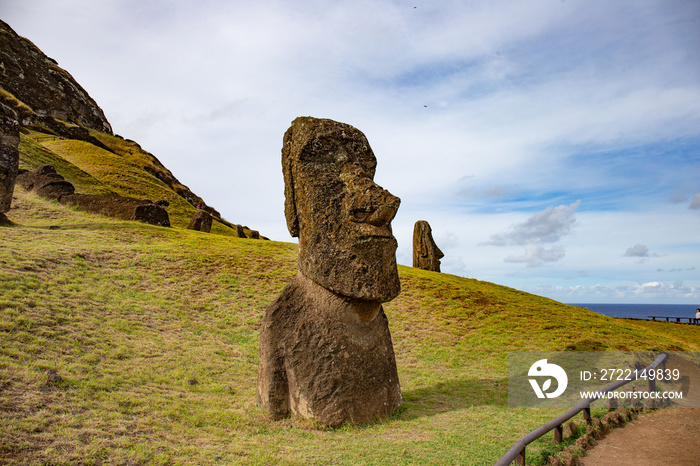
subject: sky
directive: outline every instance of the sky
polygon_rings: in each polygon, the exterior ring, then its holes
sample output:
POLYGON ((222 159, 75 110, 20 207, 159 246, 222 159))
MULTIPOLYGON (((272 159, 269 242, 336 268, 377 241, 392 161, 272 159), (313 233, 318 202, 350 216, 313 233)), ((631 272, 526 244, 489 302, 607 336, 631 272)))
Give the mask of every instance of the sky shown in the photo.
POLYGON ((700 3, 696 0, 473 0, 294 0, 170 0, 0 0, 0 18, 67 69, 99 104, 118 135, 135 140, 173 172, 175 176, 230 221, 250 226, 275 241, 294 242, 286 228, 280 152, 283 134, 297 115, 329 118, 356 126, 366 135, 378 160, 376 182, 403 200, 392 226, 399 243, 398 263, 412 265, 412 231, 416 220, 428 220, 443 257, 442 272, 501 284, 568 303, 660 303, 700 305, 700 3))

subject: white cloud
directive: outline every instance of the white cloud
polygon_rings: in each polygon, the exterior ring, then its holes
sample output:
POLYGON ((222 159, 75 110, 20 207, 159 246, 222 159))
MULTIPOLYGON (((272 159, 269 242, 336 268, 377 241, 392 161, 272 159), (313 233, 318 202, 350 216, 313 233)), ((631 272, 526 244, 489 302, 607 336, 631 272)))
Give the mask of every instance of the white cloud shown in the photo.
POLYGON ((559 245, 552 247, 548 249, 536 244, 527 244, 525 250, 525 254, 518 256, 509 256, 504 259, 505 262, 521 263, 525 263, 530 267, 534 267, 539 266, 546 262, 555 262, 561 260, 565 255, 565 251, 563 247, 559 245))
POLYGON ((565 256, 565 251, 561 244, 548 248, 541 245, 555 243, 571 232, 576 220, 574 213, 580 205, 580 200, 570 205, 564 206, 550 207, 524 221, 515 225, 506 233, 492 235, 489 241, 482 243, 486 245, 499 246, 516 245, 525 246, 525 252, 521 255, 512 255, 505 258, 505 262, 518 263, 525 263, 530 267, 539 266, 547 262, 557 262, 565 256))
POLYGON ((633 246, 629 247, 626 251, 624 255, 626 257, 649 257, 649 251, 647 246, 640 244, 636 244, 633 246))
POLYGON ((633 303, 637 302, 650 303, 666 303, 670 300, 680 303, 696 303, 700 295, 700 287, 686 284, 682 281, 666 282, 654 281, 643 283, 629 283, 613 285, 609 284, 597 284, 589 287, 583 286, 556 287, 544 288, 540 291, 545 292, 563 302, 597 302, 633 303))
POLYGON ((563 205, 555 207, 550 207, 535 215, 524 222, 514 225, 509 233, 492 235, 490 240, 486 244, 497 246, 502 246, 511 244, 522 245, 545 243, 553 243, 559 241, 562 237, 570 232, 576 222, 574 213, 580 205, 580 200, 568 206, 563 205))

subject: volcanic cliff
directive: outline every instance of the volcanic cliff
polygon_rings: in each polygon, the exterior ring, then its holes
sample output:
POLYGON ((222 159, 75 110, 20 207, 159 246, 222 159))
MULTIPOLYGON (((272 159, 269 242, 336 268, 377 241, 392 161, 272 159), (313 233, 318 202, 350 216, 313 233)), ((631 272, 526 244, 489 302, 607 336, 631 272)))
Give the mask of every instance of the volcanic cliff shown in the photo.
MULTIPOLYGON (((6 23, 0 20, 0 104, 2 113, 16 120, 24 133, 32 131, 64 138, 84 141, 116 154, 115 147, 111 147, 100 134, 113 136, 113 130, 102 109, 81 85, 53 59, 49 57, 29 40, 19 35, 6 23)), ((129 150, 142 152, 145 158, 140 168, 162 182, 190 205, 205 208, 220 224, 236 229, 234 225, 220 218, 220 214, 184 185, 152 154, 143 150, 135 141, 126 140, 134 147, 129 150)))

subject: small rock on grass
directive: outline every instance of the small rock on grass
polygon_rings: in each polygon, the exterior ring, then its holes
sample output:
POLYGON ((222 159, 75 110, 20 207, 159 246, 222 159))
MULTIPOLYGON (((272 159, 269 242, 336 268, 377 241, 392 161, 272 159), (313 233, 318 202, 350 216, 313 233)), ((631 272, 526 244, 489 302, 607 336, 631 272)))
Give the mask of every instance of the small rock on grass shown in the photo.
POLYGON ((58 384, 62 382, 63 378, 54 370, 50 368, 47 372, 47 384, 52 385, 58 384))

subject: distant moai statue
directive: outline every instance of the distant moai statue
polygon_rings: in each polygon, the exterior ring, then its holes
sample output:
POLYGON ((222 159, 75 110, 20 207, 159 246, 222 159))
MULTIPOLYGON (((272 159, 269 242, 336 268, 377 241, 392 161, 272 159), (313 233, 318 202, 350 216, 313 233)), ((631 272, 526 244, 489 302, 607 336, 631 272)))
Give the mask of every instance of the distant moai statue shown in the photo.
POLYGON ((210 233, 211 231, 213 219, 211 214, 205 210, 197 209, 193 215, 189 223, 187 228, 190 229, 210 233))
POLYGON ((334 427, 345 422, 367 422, 379 417, 386 417, 400 407, 402 398, 388 323, 382 304, 395 298, 401 292, 395 255, 397 244, 389 226, 401 201, 374 183, 376 159, 364 134, 352 126, 331 120, 301 117, 294 120, 283 139, 282 161, 285 184, 285 215, 290 233, 299 239, 298 274, 266 310, 261 326, 260 341, 260 361, 257 388, 257 404, 276 419, 293 414, 334 427))
POLYGON ((435 242, 432 236, 432 231, 428 221, 420 220, 415 223, 413 235, 413 267, 431 271, 440 272, 440 260, 444 255, 435 242))
POLYGON ((74 194, 75 188, 70 182, 66 181, 62 175, 58 174, 52 165, 43 165, 31 172, 25 170, 17 176, 16 183, 29 192, 33 192, 42 197, 52 200, 60 200, 61 197, 74 194))
POLYGON ((4 214, 10 210, 18 170, 19 160, 19 125, 13 112, 0 103, 0 226, 9 222, 4 214))

